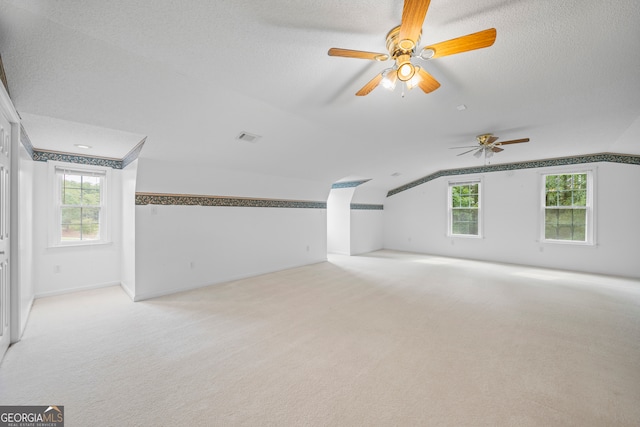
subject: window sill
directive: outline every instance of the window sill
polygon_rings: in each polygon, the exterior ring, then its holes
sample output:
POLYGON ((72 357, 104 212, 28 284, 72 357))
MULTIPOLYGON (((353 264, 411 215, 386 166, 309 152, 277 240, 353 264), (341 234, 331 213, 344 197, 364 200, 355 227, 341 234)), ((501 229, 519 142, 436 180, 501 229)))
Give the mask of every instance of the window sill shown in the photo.
POLYGON ((596 246, 595 242, 583 241, 559 240, 545 239, 540 241, 540 243, 544 244, 561 245, 565 245, 586 246, 596 246))
POLYGON ((460 238, 479 239, 483 239, 483 236, 479 235, 474 235, 456 234, 450 234, 446 237, 453 238, 460 238))
POLYGON ((114 243, 111 241, 93 241, 89 242, 81 242, 63 243, 53 244, 49 245, 47 249, 71 248, 85 247, 102 246, 108 246, 114 243))

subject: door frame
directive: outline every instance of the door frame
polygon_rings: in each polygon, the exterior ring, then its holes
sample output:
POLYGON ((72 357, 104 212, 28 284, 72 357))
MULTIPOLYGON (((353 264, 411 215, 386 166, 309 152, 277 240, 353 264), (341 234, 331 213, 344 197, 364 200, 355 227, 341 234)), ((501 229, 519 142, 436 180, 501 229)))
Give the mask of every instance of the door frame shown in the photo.
MULTIPOLYGON (((17 247, 18 242, 17 235, 17 202, 18 188, 17 184, 18 172, 14 166, 18 164, 16 160, 19 151, 20 135, 20 118, 14 106, 4 85, 0 83, 0 110, 8 120, 11 126, 9 167, 10 171, 9 181, 10 179, 9 203, 10 207, 9 220, 9 239, 8 243, 9 257, 9 326, 10 344, 18 341, 21 333, 20 322, 21 317, 19 300, 20 296, 18 270, 18 266, 17 247)), ((0 361, 4 355, 4 350, 0 349, 0 361)))

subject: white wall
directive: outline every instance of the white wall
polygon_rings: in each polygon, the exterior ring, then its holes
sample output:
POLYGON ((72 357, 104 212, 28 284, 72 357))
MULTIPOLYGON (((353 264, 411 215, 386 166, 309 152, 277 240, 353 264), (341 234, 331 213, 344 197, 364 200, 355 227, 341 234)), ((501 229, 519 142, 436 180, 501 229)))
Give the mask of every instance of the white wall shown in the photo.
POLYGON ((109 202, 111 219, 110 223, 112 243, 103 245, 74 246, 66 247, 49 247, 49 237, 50 217, 52 213, 51 185, 48 162, 33 162, 34 201, 33 208, 33 274, 36 297, 40 297, 103 286, 120 284, 121 242, 122 233, 120 211, 121 213, 122 186, 121 171, 113 170, 109 184, 111 198, 109 202))
POLYGON ((483 194, 484 235, 483 239, 447 237, 447 188, 449 179, 464 179, 464 176, 442 177, 389 197, 385 204, 384 227, 384 248, 448 256, 494 261, 640 278, 640 264, 637 259, 640 252, 640 223, 637 219, 640 208, 640 197, 629 193, 630 184, 640 182, 640 166, 610 163, 599 163, 580 166, 596 168, 596 246, 544 243, 540 242, 540 211, 541 172, 559 173, 575 166, 483 173, 483 194))
POLYGON ((136 206, 136 301, 156 296, 289 268, 320 262, 326 260, 326 209, 266 208, 187 206, 149 206, 136 206))
POLYGON ((122 228, 121 243, 122 241, 121 260, 121 284, 123 288, 133 300, 135 297, 135 247, 136 243, 135 236, 135 226, 136 216, 135 197, 138 163, 137 159, 122 170, 121 174, 122 178, 121 211, 122 228))
MULTIPOLYGON (((135 243, 135 300, 141 300, 156 296, 303 265, 326 261, 327 219, 326 209, 295 208, 182 206, 142 205, 136 206, 135 243)), ((325 201, 331 184, 296 180, 195 166, 186 164, 171 163, 139 158, 137 186, 138 192, 269 198, 289 200, 325 201)))
MULTIPOLYGON (((351 209, 351 243, 350 254, 353 255, 371 252, 384 248, 383 227, 384 210, 371 210, 351 209)), ((374 187, 370 181, 357 187, 351 201, 352 204, 360 204, 383 205, 385 201, 387 190, 374 187)))
POLYGON ((364 210, 352 209, 350 213, 351 221, 350 236, 351 240, 350 255, 354 255, 366 253, 382 249, 384 247, 383 236, 383 210, 364 210))
POLYGON ((327 199, 327 252, 346 255, 351 255, 351 224, 350 205, 356 187, 349 187, 347 188, 335 188, 331 190, 327 199))
POLYGON ((18 239, 18 286, 20 290, 19 299, 19 331, 17 337, 21 336, 26 324, 29 312, 35 296, 33 246, 34 238, 33 234, 34 214, 34 199, 33 162, 23 145, 14 145, 14 149, 18 149, 18 164, 12 166, 18 168, 18 195, 17 200, 18 208, 17 215, 18 239))

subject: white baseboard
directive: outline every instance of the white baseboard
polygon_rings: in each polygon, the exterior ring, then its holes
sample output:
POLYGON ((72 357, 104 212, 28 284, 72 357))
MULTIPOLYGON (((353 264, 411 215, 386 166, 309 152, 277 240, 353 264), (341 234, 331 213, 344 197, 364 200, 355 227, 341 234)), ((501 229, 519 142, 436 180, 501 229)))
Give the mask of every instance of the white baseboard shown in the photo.
POLYGON ((21 307, 20 312, 20 323, 16 326, 17 330, 14 335, 13 328, 11 335, 11 344, 18 342, 21 338, 26 328, 33 304, 35 300, 35 296, 31 297, 26 307, 21 307), (26 312, 26 315, 23 314, 26 312))
POLYGON ((123 282, 121 282, 120 285, 123 290, 129 297, 132 301, 135 301, 135 293, 123 282))
POLYGON ((311 262, 292 265, 261 272, 255 272, 222 278, 211 282, 189 285, 182 287, 136 294, 133 300, 137 302, 159 297, 206 287, 213 286, 238 280, 259 276, 264 274, 268 274, 295 268, 326 262, 328 258, 320 259, 311 262))
POLYGON ((114 286, 119 286, 122 284, 119 282, 109 282, 105 283, 81 286, 52 291, 36 293, 35 295, 35 299, 66 294, 71 293, 89 290, 107 287, 114 286))

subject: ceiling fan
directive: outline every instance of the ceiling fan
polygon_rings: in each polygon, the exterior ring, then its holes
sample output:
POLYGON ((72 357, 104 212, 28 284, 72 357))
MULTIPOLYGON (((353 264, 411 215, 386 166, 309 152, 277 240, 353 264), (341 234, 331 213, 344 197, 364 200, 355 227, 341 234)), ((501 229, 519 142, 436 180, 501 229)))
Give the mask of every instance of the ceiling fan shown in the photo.
POLYGON ((398 80, 405 83, 408 89, 418 86, 426 93, 430 93, 440 87, 440 83, 423 68, 412 63, 413 58, 427 60, 492 46, 496 37, 496 29, 493 28, 423 47, 418 53, 417 48, 421 36, 423 23, 431 0, 404 0, 401 24, 388 32, 386 39, 386 47, 389 54, 337 48, 330 48, 327 55, 381 61, 394 60, 395 64, 390 68, 385 69, 366 84, 355 95, 363 96, 368 94, 380 84, 387 88, 393 90, 398 80))
POLYGON ((450 147, 450 149, 471 148, 471 149, 457 155, 460 156, 475 151, 473 155, 478 158, 484 154, 485 158, 490 157, 495 153, 503 151, 504 149, 499 147, 504 145, 520 143, 529 142, 529 138, 497 142, 499 138, 490 133, 487 133, 476 136, 478 143, 478 145, 456 147, 450 147))

